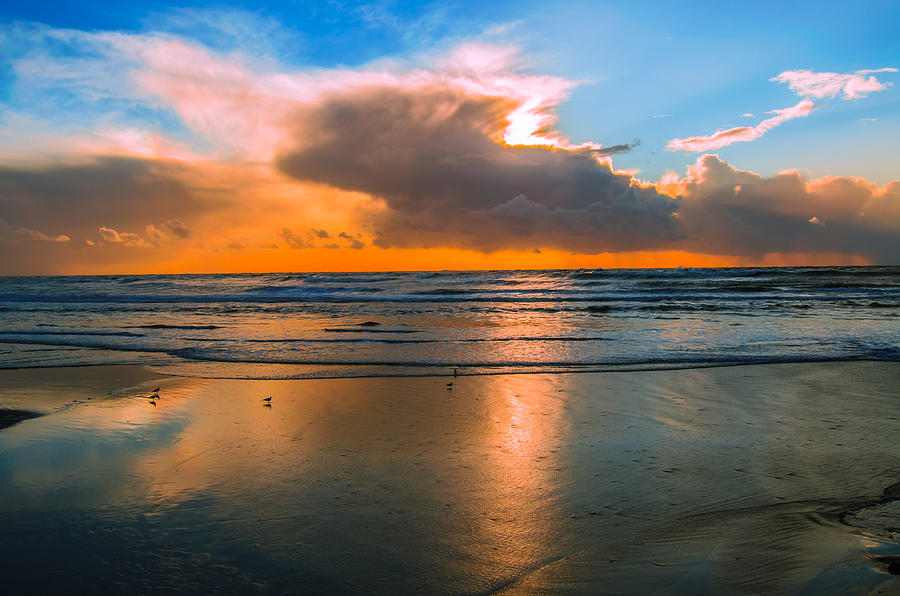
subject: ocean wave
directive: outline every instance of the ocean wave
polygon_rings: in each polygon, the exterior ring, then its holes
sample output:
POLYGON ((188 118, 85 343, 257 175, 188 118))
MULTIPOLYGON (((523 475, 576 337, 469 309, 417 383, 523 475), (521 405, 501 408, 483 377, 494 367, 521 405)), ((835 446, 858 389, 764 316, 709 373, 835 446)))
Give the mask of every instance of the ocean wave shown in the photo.
POLYGON ((0 337, 12 335, 47 336, 88 336, 111 337, 145 337, 145 335, 140 333, 81 329, 55 330, 46 330, 42 329, 38 330, 32 329, 14 329, 10 330, 0 330, 0 337))
POLYGON ((211 330, 224 328, 223 326, 213 325, 189 325, 167 324, 148 324, 146 325, 133 325, 125 326, 124 328, 155 329, 170 329, 193 330, 211 330))
POLYGON ((334 283, 354 284, 371 283, 376 283, 392 281, 399 279, 397 276, 389 275, 380 275, 376 274, 357 276, 327 275, 326 274, 314 274, 303 277, 302 280, 307 284, 334 283))
POLYGON ((704 357, 746 362, 750 359, 895 359, 900 341, 900 268, 771 269, 503 271, 319 274, 302 273, 26 278, 0 278, 0 366, 74 362, 183 362, 188 354, 194 364, 208 358, 209 362, 304 362, 313 367, 336 361, 348 366, 378 365, 448 366, 469 363, 503 366, 565 366, 634 364, 675 366, 704 357))
POLYGON ((362 328, 324 328, 323 331, 333 333, 383 333, 394 334, 417 333, 421 333, 421 330, 401 329, 384 329, 362 328))

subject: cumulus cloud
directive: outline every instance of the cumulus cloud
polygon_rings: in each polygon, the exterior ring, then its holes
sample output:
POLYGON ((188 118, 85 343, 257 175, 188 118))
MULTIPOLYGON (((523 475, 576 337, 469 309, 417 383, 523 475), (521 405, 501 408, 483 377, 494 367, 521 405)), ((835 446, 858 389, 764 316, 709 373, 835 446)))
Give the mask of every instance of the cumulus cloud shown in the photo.
POLYGON ((324 229, 311 228, 300 233, 285 227, 277 235, 288 247, 296 249, 317 248, 340 248, 339 244, 332 242, 323 244, 321 240, 329 240, 333 238, 342 239, 348 241, 346 246, 355 249, 362 249, 366 244, 362 242, 360 234, 351 235, 350 233, 342 232, 333 237, 331 233, 324 229))
POLYGON ((283 229, 279 236, 290 248, 299 249, 312 248, 314 245, 310 243, 307 239, 287 228, 283 228, 283 229))
POLYGON ((685 249, 714 254, 747 255, 757 256, 773 252, 786 252, 866 254, 882 262, 896 262, 900 256, 900 182, 896 181, 881 187, 860 178, 834 177, 807 180, 797 172, 784 172, 775 176, 767 177, 734 168, 715 155, 703 155, 689 169, 686 178, 666 181, 666 189, 680 196, 678 218, 684 226, 685 238, 678 244, 685 249))
MULTIPOLYGON (((120 244, 130 247, 147 247, 152 244, 138 234, 126 232, 120 232, 112 228, 104 226, 99 226, 99 234, 103 241, 111 243, 120 244)), ((151 232, 156 230, 151 226, 149 226, 151 232)))
MULTIPOLYGON (((365 243, 361 241, 361 234, 352 235, 346 232, 340 232, 337 237, 348 241, 347 247, 351 249, 358 250, 365 247, 365 243)), ((334 244, 325 246, 331 248, 338 248, 340 245, 334 244)))
POLYGON ((796 118, 808 116, 815 106, 812 101, 804 99, 792 107, 769 112, 777 115, 764 120, 754 127, 738 127, 716 132, 710 135, 684 138, 676 138, 668 142, 666 148, 671 151, 680 150, 691 152, 702 152, 716 149, 730 145, 737 142, 746 142, 755 140, 786 121, 796 118))
POLYGON ((323 183, 339 188, 364 192, 382 198, 387 209, 372 213, 368 222, 376 245, 383 247, 458 245, 484 250, 544 246, 595 251, 654 246, 678 236, 678 223, 672 216, 674 200, 637 184, 630 176, 614 172, 606 160, 596 154, 599 147, 563 143, 549 130, 518 129, 517 134, 558 140, 544 145, 511 145, 506 142, 511 120, 521 112, 522 100, 515 96, 499 96, 450 82, 425 86, 371 85, 325 95, 317 104, 300 108, 293 114, 295 146, 278 157, 279 169, 296 179, 323 183))
POLYGON ((181 239, 186 239, 191 237, 191 232, 181 220, 173 219, 165 222, 163 225, 174 237, 181 239))
POLYGON ((159 246, 163 241, 165 236, 164 233, 155 226, 149 223, 145 228, 145 234, 147 239, 149 243, 155 246, 159 246))
POLYGON ((841 93, 844 100, 861 98, 870 93, 886 89, 891 83, 882 83, 874 76, 864 76, 872 73, 897 72, 897 68, 883 68, 861 70, 848 74, 842 74, 830 72, 816 72, 809 70, 803 70, 785 71, 770 79, 770 81, 785 83, 797 94, 804 97, 813 97, 818 99, 835 97, 841 93))

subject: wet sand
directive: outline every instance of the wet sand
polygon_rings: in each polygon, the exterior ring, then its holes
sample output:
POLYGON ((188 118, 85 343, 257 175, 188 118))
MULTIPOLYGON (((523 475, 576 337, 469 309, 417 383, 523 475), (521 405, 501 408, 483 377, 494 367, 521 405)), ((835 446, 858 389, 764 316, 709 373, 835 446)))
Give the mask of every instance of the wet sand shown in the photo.
POLYGON ((900 585, 889 569, 900 551, 900 408, 900 366, 894 363, 849 362, 769 365, 675 371, 458 377, 449 391, 446 378, 391 378, 284 381, 210 380, 164 377, 131 366, 0 371, 0 407, 46 414, 0 430, 0 556, 6 593, 215 593, 744 593, 789 594, 898 593, 900 585), (162 389, 156 406, 146 398, 157 385, 162 389))

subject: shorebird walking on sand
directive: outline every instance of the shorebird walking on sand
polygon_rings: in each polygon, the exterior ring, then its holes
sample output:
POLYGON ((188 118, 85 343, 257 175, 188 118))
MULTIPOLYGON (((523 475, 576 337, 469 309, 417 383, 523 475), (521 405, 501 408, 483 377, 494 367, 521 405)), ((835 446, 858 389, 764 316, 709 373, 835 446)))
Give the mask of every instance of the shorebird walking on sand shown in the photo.
POLYGON ((453 386, 453 382, 452 381, 448 383, 447 382, 446 386, 448 390, 452 390, 453 386))
POLYGON ((153 390, 153 393, 158 393, 160 391, 160 387, 158 387, 153 390))
POLYGON ((262 399, 263 402, 266 402, 262 405, 267 406, 271 406, 271 403, 272 397, 270 396, 267 397, 262 399))

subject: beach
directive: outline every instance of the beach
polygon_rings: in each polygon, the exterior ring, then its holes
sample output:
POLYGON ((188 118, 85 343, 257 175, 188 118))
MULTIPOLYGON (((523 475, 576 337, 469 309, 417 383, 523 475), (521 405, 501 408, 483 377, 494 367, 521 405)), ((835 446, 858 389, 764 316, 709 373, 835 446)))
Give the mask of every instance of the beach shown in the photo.
POLYGON ((900 589, 891 564, 898 555, 900 462, 897 363, 861 361, 751 365, 662 371, 284 380, 210 379, 165 376, 133 365, 0 370, 0 408, 41 413, 0 430, 0 540, 6 593, 368 593, 437 594, 644 593, 890 594, 900 589), (159 387, 155 406, 147 399, 159 387))

